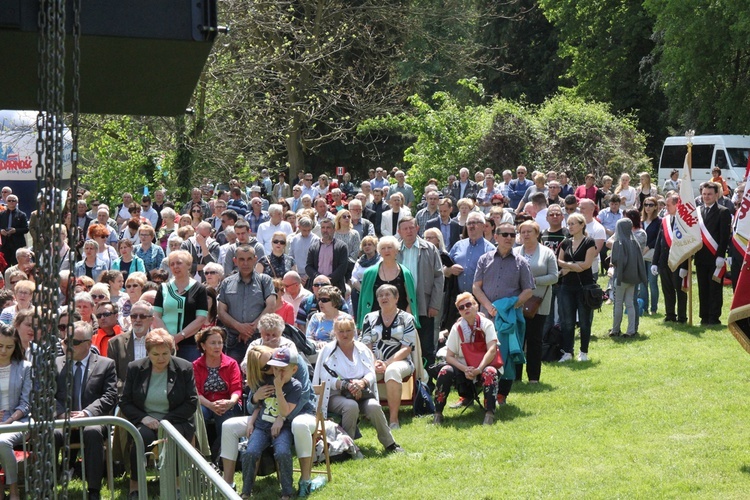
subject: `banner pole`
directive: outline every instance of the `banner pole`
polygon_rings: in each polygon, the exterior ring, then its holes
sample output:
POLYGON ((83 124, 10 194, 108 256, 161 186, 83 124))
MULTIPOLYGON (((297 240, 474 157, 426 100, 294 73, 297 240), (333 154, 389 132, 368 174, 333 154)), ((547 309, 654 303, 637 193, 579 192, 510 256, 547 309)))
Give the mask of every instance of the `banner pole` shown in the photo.
MULTIPOLYGON (((687 278, 688 282, 688 325, 693 327, 693 289, 692 270, 693 272, 692 256, 688 258, 688 273, 687 278)), ((689 176, 692 183, 692 138, 694 134, 693 130, 686 131, 687 141, 687 161, 689 176)), ((692 203, 693 203, 693 200, 688 200, 692 203)))

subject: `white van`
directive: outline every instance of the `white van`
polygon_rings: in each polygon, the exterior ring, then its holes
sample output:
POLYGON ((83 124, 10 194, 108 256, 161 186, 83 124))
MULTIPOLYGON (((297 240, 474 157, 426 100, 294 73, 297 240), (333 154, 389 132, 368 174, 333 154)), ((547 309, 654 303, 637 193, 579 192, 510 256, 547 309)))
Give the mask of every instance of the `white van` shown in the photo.
MULTIPOLYGON (((750 135, 699 135, 692 138, 692 176, 694 192, 698 195, 700 184, 712 178, 711 170, 714 165, 719 166, 722 170, 722 176, 731 189, 735 189, 738 183, 744 180, 746 170, 750 153, 750 135)), ((659 163, 658 178, 660 190, 673 169, 677 169, 681 176, 685 156, 687 152, 687 138, 683 136, 668 137, 664 143, 659 163)))

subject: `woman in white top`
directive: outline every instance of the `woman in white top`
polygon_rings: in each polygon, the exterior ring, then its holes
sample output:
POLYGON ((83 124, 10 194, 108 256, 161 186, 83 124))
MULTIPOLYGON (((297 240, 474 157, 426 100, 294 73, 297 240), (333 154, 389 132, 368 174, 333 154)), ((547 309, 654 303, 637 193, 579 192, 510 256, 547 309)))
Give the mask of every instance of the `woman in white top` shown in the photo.
MULTIPOLYGON (((31 363, 25 360, 19 337, 8 325, 0 325, 0 424, 8 424, 18 421, 27 422, 30 410, 31 372, 31 363)), ((5 473, 5 484, 9 486, 10 492, 10 498, 16 500, 20 498, 18 486, 18 468, 16 458, 13 451, 14 447, 22 443, 25 437, 24 432, 0 433, 0 463, 5 473)))
POLYGON ((484 396, 484 406, 485 412, 484 425, 494 424, 494 415, 498 390, 499 372, 491 364, 497 352, 497 336, 493 322, 478 313, 478 304, 473 295, 467 291, 458 295, 455 303, 461 317, 453 326, 446 341, 447 352, 445 365, 440 369, 436 381, 434 424, 439 425, 443 423, 443 411, 452 386, 456 385, 460 396, 472 400, 477 389, 472 386, 480 386, 484 396), (476 341, 479 333, 483 334, 486 344, 486 352, 479 366, 469 366, 462 352, 461 344, 476 341))
POLYGON ((620 177, 620 181, 618 185, 615 189, 615 194, 618 194, 621 198, 621 202, 624 209, 634 208, 636 204, 636 190, 630 184, 631 179, 628 173, 623 173, 620 177))
POLYGON ((360 413, 364 413, 377 431, 378 440, 385 446, 387 452, 402 452, 403 450, 394 440, 379 401, 376 379, 375 364, 372 350, 362 343, 356 340, 356 325, 352 318, 339 318, 334 323, 334 340, 328 343, 319 354, 312 382, 314 386, 326 382, 322 405, 324 416, 330 411, 342 416, 341 425, 350 436, 355 436, 360 413))

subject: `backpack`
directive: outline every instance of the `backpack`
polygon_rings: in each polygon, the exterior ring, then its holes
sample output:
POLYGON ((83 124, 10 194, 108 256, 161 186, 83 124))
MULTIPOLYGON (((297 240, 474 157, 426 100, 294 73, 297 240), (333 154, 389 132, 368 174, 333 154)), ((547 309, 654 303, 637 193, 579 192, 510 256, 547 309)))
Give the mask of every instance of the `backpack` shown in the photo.
POLYGON ((542 353, 541 360, 545 362, 554 362, 559 360, 562 354, 563 348, 563 336, 559 325, 553 325, 545 334, 543 338, 542 353))
POLYGON ((415 384, 416 384, 414 394, 413 405, 414 415, 418 417, 428 415, 433 415, 435 412, 435 406, 427 386, 424 382, 416 379, 415 384))

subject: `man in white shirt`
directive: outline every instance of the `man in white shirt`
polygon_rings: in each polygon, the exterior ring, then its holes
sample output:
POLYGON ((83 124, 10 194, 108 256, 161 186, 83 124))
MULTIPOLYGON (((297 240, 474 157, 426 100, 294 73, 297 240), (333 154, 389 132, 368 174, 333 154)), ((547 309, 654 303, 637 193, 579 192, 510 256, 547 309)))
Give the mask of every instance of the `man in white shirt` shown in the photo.
POLYGON ((154 229, 158 229, 157 225, 159 217, 159 213, 153 209, 151 198, 147 195, 143 195, 141 202, 141 217, 147 219, 151 225, 154 229))
POLYGON ((291 225, 287 222, 283 220, 283 207, 278 204, 273 204, 269 206, 268 212, 270 217, 269 221, 264 222, 259 225, 257 235, 258 242, 263 245, 266 255, 272 254, 272 237, 275 232, 283 232, 288 235, 293 233, 291 225))
POLYGON ((141 359, 147 356, 145 344, 145 336, 151 329, 153 318, 153 306, 145 300, 140 300, 132 305, 129 318, 132 326, 131 332, 124 332, 111 338, 107 347, 107 356, 115 362, 116 371, 118 379, 117 385, 118 393, 122 394, 126 376, 128 364, 133 361, 141 359))
POLYGON ((579 207, 580 213, 586 218, 586 232, 589 237, 595 240, 596 244, 597 256, 591 268, 596 280, 600 266, 600 259, 599 255, 607 238, 605 227, 594 218, 595 202, 587 198, 584 198, 579 201, 579 207))
MULTIPOLYGON (((298 222, 298 233, 290 235, 287 239, 288 243, 287 248, 289 255, 297 262, 302 263, 306 262, 309 249, 312 243, 320 238, 312 233, 312 221, 306 217, 302 217, 298 222)), ((297 265, 301 273, 300 277, 302 284, 306 285, 308 277, 305 272, 305 265, 297 265)))

